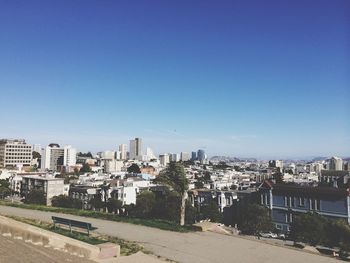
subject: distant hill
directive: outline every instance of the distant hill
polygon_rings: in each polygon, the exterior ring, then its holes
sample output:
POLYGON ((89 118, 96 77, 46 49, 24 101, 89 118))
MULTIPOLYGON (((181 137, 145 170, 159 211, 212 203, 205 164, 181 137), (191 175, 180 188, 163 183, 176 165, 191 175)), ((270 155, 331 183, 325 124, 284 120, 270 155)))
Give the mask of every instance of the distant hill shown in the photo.
POLYGON ((210 158, 210 161, 215 162, 255 162, 258 160, 255 158, 241 158, 226 156, 214 156, 210 158))
POLYGON ((316 162, 325 160, 329 158, 330 157, 316 157, 311 160, 314 162, 316 162))

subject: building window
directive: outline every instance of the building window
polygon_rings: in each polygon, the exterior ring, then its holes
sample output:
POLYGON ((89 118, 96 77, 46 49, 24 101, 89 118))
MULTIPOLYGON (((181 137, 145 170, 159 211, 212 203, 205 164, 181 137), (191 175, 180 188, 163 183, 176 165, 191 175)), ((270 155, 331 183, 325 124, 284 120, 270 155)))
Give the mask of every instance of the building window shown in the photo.
POLYGON ((285 215, 285 219, 286 221, 284 222, 288 223, 292 223, 293 221, 293 214, 291 213, 286 213, 285 215))
POLYGON ((318 199, 311 199, 311 209, 314 210, 320 210, 320 200, 318 199))
POLYGON ((299 197, 299 207, 304 207, 305 205, 305 201, 304 197, 299 197))
POLYGON ((284 204, 285 202, 285 207, 290 207, 294 206, 294 197, 285 197, 284 204))
POLYGON ((321 200, 317 199, 315 201, 315 210, 320 210, 320 201, 321 200))

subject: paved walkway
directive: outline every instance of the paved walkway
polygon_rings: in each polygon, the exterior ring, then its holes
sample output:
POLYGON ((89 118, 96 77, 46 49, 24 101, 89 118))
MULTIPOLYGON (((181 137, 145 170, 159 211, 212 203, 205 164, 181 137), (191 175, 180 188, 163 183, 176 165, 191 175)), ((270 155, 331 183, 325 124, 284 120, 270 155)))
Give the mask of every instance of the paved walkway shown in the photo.
POLYGON ((11 237, 5 237, 0 234, 0 263, 24 263, 22 262, 31 263, 45 263, 49 262, 54 263, 95 263, 89 260, 70 255, 67 253, 55 250, 56 249, 41 246, 37 246, 30 243, 25 242, 22 240, 18 240, 11 237))
POLYGON ((340 262, 331 258, 282 247, 266 244, 262 242, 251 240, 233 236, 224 235, 208 232, 180 233, 162 230, 136 225, 83 217, 32 210, 4 206, 0 206, 0 214, 17 216, 51 222, 51 216, 57 216, 90 222, 93 226, 98 228, 96 232, 124 239, 141 243, 149 250, 160 256, 179 262, 216 263, 232 262, 269 263, 294 263, 305 262, 309 263, 340 262))

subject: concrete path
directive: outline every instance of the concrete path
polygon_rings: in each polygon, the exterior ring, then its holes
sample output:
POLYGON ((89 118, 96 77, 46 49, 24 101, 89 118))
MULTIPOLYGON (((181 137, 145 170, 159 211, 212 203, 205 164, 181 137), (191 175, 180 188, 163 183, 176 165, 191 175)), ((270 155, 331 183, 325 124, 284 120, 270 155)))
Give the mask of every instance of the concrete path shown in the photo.
POLYGON ((17 216, 51 222, 51 216, 57 216, 90 222, 93 226, 98 228, 95 232, 121 238, 126 240, 139 242, 144 245, 146 249, 151 251, 157 255, 179 262, 216 263, 232 262, 269 263, 293 263, 306 262, 310 263, 339 262, 339 261, 331 258, 282 247, 271 245, 261 242, 233 236, 224 235, 208 232, 180 233, 162 230, 136 225, 91 218, 87 218, 69 215, 10 207, 4 206, 0 206, 0 214, 17 216))
POLYGON ((11 237, 5 237, 0 234, 0 263, 24 263, 22 262, 31 263, 45 263, 49 262, 54 263, 93 263, 95 262, 86 259, 75 256, 70 255, 67 253, 59 251, 54 249, 41 246, 37 246, 30 243, 27 243, 22 240, 18 240, 11 237))

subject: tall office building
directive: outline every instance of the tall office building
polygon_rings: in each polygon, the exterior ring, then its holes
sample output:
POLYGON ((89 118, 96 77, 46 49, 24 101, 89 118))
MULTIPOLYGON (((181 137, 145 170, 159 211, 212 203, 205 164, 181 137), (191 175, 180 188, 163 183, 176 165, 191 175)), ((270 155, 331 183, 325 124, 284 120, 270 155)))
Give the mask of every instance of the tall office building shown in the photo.
POLYGON ((200 149, 199 149, 197 153, 197 159, 201 162, 202 162, 206 159, 206 155, 204 150, 200 149))
POLYGON ((167 154, 161 154, 160 156, 159 154, 160 163, 162 166, 166 166, 170 161, 169 159, 169 155, 167 154))
POLYGON ((142 159, 142 139, 140 138, 135 138, 134 140, 130 140, 130 146, 129 155, 129 159, 133 160, 134 159, 142 159))
POLYGON ((66 146, 64 146, 64 158, 63 165, 66 166, 75 166, 76 164, 76 158, 77 152, 75 148, 71 148, 73 147, 70 145, 66 146))
POLYGON ((169 156, 170 162, 179 162, 180 160, 180 154, 173 153, 169 153, 169 156))
POLYGON ((101 153, 101 159, 106 159, 111 160, 115 159, 116 154, 115 153, 114 151, 105 151, 101 153))
POLYGON ((283 161, 284 160, 270 160, 269 163, 269 167, 275 168, 279 168, 281 173, 282 171, 284 166, 283 161))
POLYGON ((197 159, 197 152, 192 152, 191 159, 192 161, 196 161, 197 159))
POLYGON ((121 144, 120 146, 119 144, 120 159, 122 160, 126 160, 127 158, 127 145, 125 144, 121 144))
POLYGON ((156 159, 156 158, 153 151, 150 147, 147 147, 146 150, 146 159, 149 160, 156 159))
POLYGON ((13 166, 28 166, 31 164, 32 156, 32 146, 27 144, 24 139, 4 139, 0 140, 0 167, 13 166))
POLYGON ((189 161, 190 160, 190 156, 189 153, 185 152, 181 152, 180 157, 181 161, 186 162, 184 161, 189 161))
POLYGON ((60 166, 64 165, 64 149, 59 146, 58 144, 52 143, 45 148, 44 153, 42 157, 42 163, 41 165, 42 169, 46 169, 54 171, 57 171, 57 167, 60 166))
POLYGON ((329 170, 343 170, 343 160, 341 158, 337 157, 331 157, 329 160, 328 166, 329 170))

